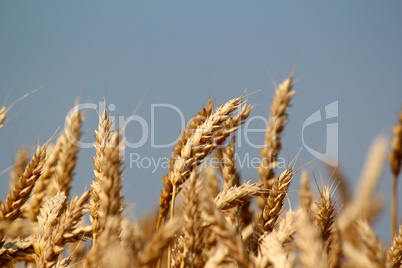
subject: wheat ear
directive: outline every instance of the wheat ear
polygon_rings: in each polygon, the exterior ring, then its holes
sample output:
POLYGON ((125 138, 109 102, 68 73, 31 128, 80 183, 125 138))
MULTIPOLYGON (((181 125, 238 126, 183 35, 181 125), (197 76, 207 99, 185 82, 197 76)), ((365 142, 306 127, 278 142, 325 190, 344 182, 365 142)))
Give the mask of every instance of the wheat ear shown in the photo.
POLYGON ((82 117, 82 113, 78 109, 76 105, 74 110, 72 110, 71 114, 66 117, 64 130, 62 134, 58 140, 58 151, 57 162, 55 168, 55 172, 53 175, 51 187, 47 191, 47 196, 53 196, 59 191, 64 191, 68 199, 71 186, 70 185, 73 179, 74 175, 74 169, 76 165, 77 159, 77 155, 79 151, 78 143, 81 135, 80 130, 83 121, 82 117))
POLYGON ((228 223, 223 216, 219 211, 211 198, 204 193, 201 196, 202 217, 205 221, 210 224, 210 227, 213 231, 221 240, 224 245, 228 247, 234 259, 236 260, 239 267, 250 267, 251 264, 248 256, 245 251, 245 248, 240 236, 236 232, 235 228, 228 224, 228 223))
MULTIPOLYGON (((45 234, 35 236, 33 243, 33 247, 37 256, 36 259, 36 263, 39 264, 39 259, 44 257, 46 249, 46 245, 50 239, 52 231, 57 223, 60 216, 64 210, 66 200, 66 196, 64 192, 59 191, 55 196, 48 199, 40 209, 40 214, 38 217, 38 224, 43 230, 45 234)), ((45 266, 44 260, 42 260, 42 266, 45 266)))
POLYGON ((9 189, 12 190, 18 180, 22 175, 28 162, 29 158, 28 150, 24 147, 23 147, 18 150, 14 160, 13 169, 10 175, 10 185, 9 189))
MULTIPOLYGON (((90 197, 90 191, 86 191, 80 198, 76 197, 68 204, 66 209, 61 215, 54 227, 45 238, 45 245, 44 249, 39 250, 39 256, 37 264, 41 267, 53 267, 56 263, 60 255, 64 251, 64 246, 67 242, 64 235, 67 233, 71 233, 75 228, 76 225, 80 220, 83 214, 83 210, 85 205, 88 201, 90 197)), ((59 213, 55 213, 56 215, 59 213)))
POLYGON ((198 166, 205 157, 211 153, 211 151, 224 142, 229 135, 238 129, 247 117, 244 113, 249 111, 242 109, 239 116, 232 118, 232 114, 245 102, 242 96, 231 100, 223 105, 221 104, 202 124, 198 125, 194 132, 190 135, 185 144, 181 149, 180 153, 175 156, 170 166, 169 175, 162 178, 164 183, 165 189, 161 192, 160 205, 160 210, 157 228, 159 228, 161 222, 163 222, 168 212, 171 199, 173 205, 171 208, 171 218, 173 217, 174 211, 174 202, 178 189, 187 179, 196 166, 198 166))
MULTIPOLYGON (((112 134, 110 142, 105 149, 104 154, 100 162, 101 166, 101 172, 99 175, 99 184, 100 190, 98 194, 99 196, 99 221, 101 230, 105 226, 109 216, 116 216, 120 223, 123 205, 122 201, 122 197, 120 194, 123 170, 122 169, 122 165, 123 165, 121 152, 122 148, 120 140, 120 131, 119 129, 114 133, 112 134)), ((117 235, 121 232, 119 231, 114 235, 117 235)))
POLYGON ((41 147, 38 146, 34 155, 24 172, 19 179, 14 187, 12 191, 10 191, 5 202, 1 203, 0 210, 0 220, 12 221, 19 217, 22 207, 29 197, 33 188, 41 173, 43 165, 45 161, 46 153, 46 144, 41 147))
POLYGON ((350 188, 348 184, 349 178, 348 178, 343 170, 340 165, 334 167, 330 165, 326 165, 328 172, 331 176, 331 178, 333 177, 336 182, 337 187, 336 188, 337 191, 339 191, 341 202, 344 205, 348 205, 351 199, 350 188))
POLYGON ((402 155, 402 107, 398 117, 399 123, 393 127, 394 137, 391 143, 392 151, 389 155, 389 159, 391 164, 391 170, 393 174, 392 195, 392 227, 391 231, 392 233, 392 237, 396 235, 397 217, 397 186, 398 176, 400 172, 401 167, 402 155))
POLYGON ((176 234, 182 227, 178 218, 171 221, 158 231, 155 235, 144 247, 138 254, 136 261, 138 266, 144 266, 149 265, 155 263, 158 258, 159 258, 162 251, 171 244, 176 234))
POLYGON ((300 262, 304 267, 309 268, 326 268, 327 259, 327 255, 325 249, 323 251, 324 245, 320 236, 321 236, 319 228, 314 224, 311 217, 309 216, 307 210, 301 209, 296 225, 297 227, 297 232, 295 240, 297 247, 300 251, 300 262))
POLYGON ((289 168, 283 172, 275 181, 271 188, 270 193, 260 217, 259 224, 260 231, 264 230, 268 232, 272 231, 278 218, 282 208, 284 200, 287 194, 289 186, 293 178, 295 173, 294 173, 292 168, 289 168))
POLYGON ((312 214, 312 208, 313 200, 312 193, 310 187, 310 177, 308 172, 304 170, 303 170, 301 175, 299 193, 299 201, 300 207, 304 208, 309 212, 307 213, 312 214))
POLYGON ((200 163, 214 148, 220 144, 233 132, 240 126, 243 121, 238 122, 235 124, 231 116, 244 102, 241 97, 229 101, 224 105, 220 105, 215 112, 210 116, 207 119, 204 123, 197 127, 196 131, 192 134, 185 145, 182 149, 180 155, 175 157, 173 168, 170 172, 169 176, 172 183, 173 187, 178 187, 186 181, 194 167, 200 163))
POLYGON ((377 236, 376 236, 371 228, 367 222, 368 221, 358 220, 357 223, 358 226, 357 229, 363 242, 364 247, 366 250, 365 254, 370 260, 372 264, 376 267, 385 267, 386 259, 385 249, 383 248, 381 243, 377 236))
MULTIPOLYGON (((224 105, 220 105, 213 114, 206 119, 205 122, 198 126, 195 132, 188 139, 186 144, 182 149, 179 156, 175 156, 173 168, 169 173, 169 178, 173 187, 172 188, 172 203, 170 213, 170 218, 172 219, 174 215, 174 210, 175 198, 178 192, 178 187, 185 182, 196 166, 220 144, 222 144, 229 135, 240 127, 246 117, 244 116, 240 116, 233 118, 231 116, 244 102, 243 98, 239 97, 229 101, 224 105)), ((169 249, 168 254, 168 267, 170 268, 170 255, 171 251, 169 249)), ((240 113, 244 111, 241 109, 240 113)))
POLYGON ((264 192, 264 185, 258 182, 251 184, 249 181, 239 186, 234 186, 225 190, 221 191, 215 198, 215 203, 218 209, 223 210, 229 209, 238 206, 243 205, 244 203, 252 198, 252 196, 258 196, 264 192))
MULTIPOLYGON (((121 225, 123 205, 122 195, 120 195, 122 176, 122 159, 121 152, 123 148, 121 141, 120 131, 118 128, 117 131, 110 136, 110 140, 105 142, 105 147, 101 149, 102 151, 102 155, 98 163, 94 161, 96 168, 100 170, 99 174, 95 174, 98 180, 92 187, 98 191, 97 194, 98 201, 96 205, 96 219, 98 225, 94 226, 94 221, 92 221, 93 227, 97 228, 96 232, 102 232, 99 237, 98 233, 97 238, 98 242, 94 243, 88 255, 94 255, 86 259, 84 266, 92 267, 101 261, 102 252, 105 252, 108 246, 118 241, 121 231, 121 225)), ((95 198, 93 194, 91 198, 95 198)), ((95 209, 92 205, 91 209, 95 209)))
POLYGON ((94 173, 95 177, 91 185, 92 193, 91 191, 92 198, 90 201, 90 205, 89 209, 90 211, 90 219, 93 226, 93 242, 95 245, 97 238, 100 227, 99 222, 99 204, 100 200, 99 198, 99 194, 101 190, 99 185, 100 181, 100 175, 103 170, 101 165, 101 161, 103 161, 106 145, 110 142, 110 138, 112 133, 111 128, 112 124, 109 117, 106 112, 106 108, 105 107, 103 114, 99 116, 99 121, 98 128, 95 133, 96 144, 95 142, 96 154, 93 159, 95 170, 94 168, 94 173))
POLYGON ((204 181, 204 186, 203 186, 208 193, 213 197, 215 198, 218 194, 220 190, 219 188, 220 184, 219 183, 219 179, 214 168, 207 164, 205 164, 201 166, 200 171, 200 178, 201 176, 203 183, 204 181))
POLYGON ((31 257, 34 252, 31 242, 24 239, 18 239, 16 240, 8 243, 4 246, 0 248, 0 263, 1 267, 9 267, 9 265, 12 260, 19 259, 25 260, 31 262, 33 261, 33 258, 31 257))
POLYGON ((201 219, 201 212, 199 204, 199 194, 201 190, 201 181, 197 177, 197 173, 193 172, 189 179, 188 183, 183 192, 183 199, 184 204, 183 208, 184 216, 184 226, 183 230, 184 236, 184 246, 183 257, 181 263, 181 267, 201 267, 205 264, 204 260, 202 256, 203 246, 204 248, 203 239, 203 229, 201 219))
POLYGON ((267 235, 262 237, 260 240, 260 245, 259 254, 255 262, 257 268, 268 267, 270 263, 274 268, 278 267, 289 268, 294 267, 294 257, 292 254, 291 258, 285 250, 276 232, 272 232, 267 235))
POLYGON ((43 166, 42 172, 33 189, 33 193, 27 206, 25 212, 28 219, 32 222, 37 222, 37 216, 44 202, 47 193, 47 189, 55 172, 55 167, 57 162, 59 151, 59 141, 54 144, 50 144, 47 146, 47 150, 45 162, 43 166))
MULTIPOLYGON (((275 93, 271 104, 271 108, 268 120, 269 122, 269 126, 266 131, 264 145, 260 152, 261 154, 261 164, 257 169, 259 173, 261 182, 269 189, 273 182, 274 174, 274 170, 277 165, 277 157, 282 146, 280 138, 288 118, 287 110, 290 106, 291 97, 296 93, 292 91, 293 83, 293 68, 288 78, 283 81, 279 86, 275 88, 275 93)), ((263 209, 265 204, 264 199, 258 199, 258 204, 261 209, 263 209)), ((262 196, 266 199, 268 194, 262 196)))
MULTIPOLYGON (((179 137, 175 146, 173 150, 173 157, 170 156, 169 167, 170 172, 173 171, 176 158, 181 155, 181 151, 187 143, 189 139, 194 133, 200 125, 201 125, 211 116, 214 111, 214 102, 209 97, 206 107, 202 107, 192 118, 188 123, 186 127, 182 133, 179 137)), ((162 177, 162 181, 165 189, 161 191, 159 204, 160 206, 160 210, 156 230, 159 230, 160 226, 165 220, 165 218, 168 213, 170 202, 172 198, 173 188, 172 182, 169 177, 169 174, 167 174, 162 177)))
POLYGON ((87 268, 90 267, 96 267, 103 266, 104 256, 109 247, 110 246, 117 247, 120 245, 116 244, 117 239, 116 234, 120 225, 120 219, 116 216, 110 216, 107 221, 102 230, 101 234, 98 238, 96 243, 92 245, 92 246, 87 255, 84 261, 83 267, 87 268))
POLYGON ((328 187, 324 186, 323 190, 320 194, 320 202, 316 203, 318 209, 316 217, 317 224, 321 230, 321 236, 325 245, 328 255, 331 250, 331 244, 333 240, 333 228, 335 216, 336 216, 334 207, 335 203, 332 202, 330 191, 328 187))
POLYGON ((0 111, 0 129, 8 122, 5 122, 5 121, 7 117, 8 110, 5 105, 1 106, 0 111))
POLYGON ((221 174, 224 180, 223 181, 222 189, 225 190, 229 189, 230 187, 239 185, 239 176, 236 172, 234 154, 235 156, 235 136, 233 136, 227 146, 222 148, 218 148, 216 151, 215 156, 218 159, 219 163, 218 167, 221 174))
POLYGON ((402 264, 402 225, 400 225, 399 228, 399 234, 398 236, 394 236, 392 243, 392 246, 389 248, 388 253, 388 262, 392 267, 393 268, 397 268, 401 266, 402 264))
POLYGON ((367 219, 373 208, 373 196, 380 178, 386 156, 387 140, 381 136, 374 141, 370 147, 359 182, 353 201, 348 204, 338 218, 339 227, 342 233, 357 219, 367 219))
POLYGON ((294 257, 292 253, 285 250, 285 246, 293 241, 292 237, 296 231, 296 222, 298 213, 291 210, 289 210, 286 214, 284 218, 279 222, 278 227, 269 233, 264 233, 259 239, 259 249, 257 257, 255 260, 255 267, 267 267, 267 265, 271 263, 275 267, 293 267, 294 257))

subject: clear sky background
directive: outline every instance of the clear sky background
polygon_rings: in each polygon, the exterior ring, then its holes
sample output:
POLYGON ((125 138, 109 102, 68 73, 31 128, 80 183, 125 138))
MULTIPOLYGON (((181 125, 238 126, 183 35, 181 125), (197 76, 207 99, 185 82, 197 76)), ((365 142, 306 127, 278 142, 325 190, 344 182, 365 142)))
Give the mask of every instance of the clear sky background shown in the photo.
MULTIPOLYGON (((352 188, 356 185, 367 150, 373 140, 380 134, 392 137, 391 126, 397 122, 397 114, 402 103, 402 1, 307 2, 293 1, 192 1, 113 1, 22 1, 0 1, 0 104, 8 97, 8 104, 37 87, 44 86, 42 90, 21 101, 10 110, 9 116, 16 115, 0 132, 0 170, 4 170, 12 164, 14 156, 20 146, 27 146, 32 150, 38 139, 42 143, 51 137, 58 127, 62 128, 65 114, 74 104, 75 99, 80 96, 80 102, 99 104, 107 93, 108 103, 116 106, 113 114, 128 117, 146 94, 137 112, 151 128, 151 104, 165 104, 176 105, 188 120, 207 101, 209 94, 221 103, 239 95, 247 88, 250 93, 263 89, 253 95, 249 103, 258 104, 250 116, 267 116, 273 88, 270 76, 278 82, 288 75, 297 58, 295 77, 299 79, 295 87, 297 94, 293 99, 289 122, 285 130, 281 156, 292 159, 302 147, 302 125, 309 115, 335 101, 339 102, 339 117, 330 122, 339 123, 339 152, 341 165, 347 174, 352 188)), ((162 184, 160 177, 167 171, 161 168, 138 169, 127 161, 123 191, 131 215, 138 217, 144 213, 156 209, 162 184)), ((155 110, 155 142, 168 143, 174 141, 180 133, 180 118, 172 109, 162 108, 155 110)), ((385 242, 389 243, 391 175, 387 163, 378 190, 386 201, 386 208, 375 226, 377 232, 385 242)), ((92 179, 94 148, 80 151, 73 191, 80 195, 92 179)), ((305 142, 317 150, 325 148, 326 123, 322 121, 305 132, 305 142)), ((141 148, 126 150, 126 159, 132 153, 137 153, 142 158, 160 158, 169 156, 173 148, 152 148, 150 138, 141 148)), ((97 114, 92 110, 88 110, 83 128, 83 141, 94 142, 93 133, 97 126, 97 114)), ((326 182, 329 178, 321 161, 305 167, 326 182)), ((246 144, 243 138, 238 153, 242 159, 248 153, 250 158, 259 156, 259 150, 246 144)), ((137 142, 142 134, 139 123, 132 123, 127 128, 126 134, 137 142)), ((0 199, 4 200, 8 189, 8 172, 0 176, 0 199)), ((245 167, 242 171, 243 180, 256 180, 258 175, 255 169, 245 167)), ((314 157, 303 149, 297 161, 297 167, 306 164, 314 157)), ((249 137, 254 144, 263 144, 264 133, 253 133, 249 137)), ((253 120, 250 127, 263 129, 263 121, 253 120)), ((292 191, 290 195, 293 206, 297 208, 297 192, 292 191)), ((297 174, 291 189, 296 191, 301 174, 297 174)), ((399 196, 402 201, 402 188, 400 184, 399 196)), ((402 208, 400 204, 399 213, 401 224, 402 208)))

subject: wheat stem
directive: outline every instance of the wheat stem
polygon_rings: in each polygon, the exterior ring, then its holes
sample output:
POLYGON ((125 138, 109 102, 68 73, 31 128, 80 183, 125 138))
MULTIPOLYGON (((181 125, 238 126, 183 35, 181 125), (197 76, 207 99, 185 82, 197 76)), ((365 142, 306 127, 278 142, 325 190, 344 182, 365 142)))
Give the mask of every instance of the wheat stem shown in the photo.
POLYGON ((392 221, 391 237, 392 237, 396 236, 397 220, 397 186, 398 178, 395 174, 393 177, 392 192, 392 217, 391 221, 392 221))

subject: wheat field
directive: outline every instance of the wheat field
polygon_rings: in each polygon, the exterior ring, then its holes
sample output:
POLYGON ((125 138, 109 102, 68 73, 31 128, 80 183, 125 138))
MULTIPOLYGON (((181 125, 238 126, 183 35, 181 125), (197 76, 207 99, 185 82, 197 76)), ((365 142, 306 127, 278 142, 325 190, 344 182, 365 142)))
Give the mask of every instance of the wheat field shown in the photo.
MULTIPOLYGON (((33 154, 22 148, 17 152, 10 176, 10 189, 6 199, 0 204, 0 267, 267 267, 402 267, 402 226, 397 223, 397 182, 401 167, 402 153, 402 110, 395 117, 394 136, 391 141, 379 136, 371 145, 356 192, 350 195, 341 168, 329 168, 328 184, 314 183, 308 171, 294 168, 294 161, 290 162, 284 171, 278 172, 278 155, 282 149, 281 137, 289 120, 288 111, 295 93, 292 73, 275 88, 268 118, 269 126, 266 130, 264 146, 261 150, 261 163, 257 169, 259 176, 254 183, 243 179, 234 159, 236 148, 235 133, 246 121, 254 106, 247 103, 249 96, 244 94, 218 105, 211 98, 188 122, 174 146, 167 173, 162 179, 158 213, 145 216, 133 223, 124 215, 126 205, 121 191, 124 167, 122 156, 124 145, 120 128, 114 128, 115 123, 105 109, 99 116, 98 128, 94 131, 96 153, 93 157, 94 178, 87 178, 89 189, 79 189, 83 194, 79 196, 71 196, 71 183, 74 179, 79 149, 72 141, 80 140, 84 116, 79 109, 66 118, 65 125, 60 134, 37 146, 33 154), (393 175, 392 218, 389 223, 393 238, 391 246, 383 244, 370 226, 383 208, 375 192, 382 168, 390 168, 393 175), (290 183, 298 183, 299 204, 286 205, 290 183), (210 157, 218 159, 219 166, 215 167, 205 164, 210 157), (318 187, 318 195, 313 194, 312 187, 318 187)), ((0 109, 0 130, 7 126, 11 105, 3 104, 0 109)))

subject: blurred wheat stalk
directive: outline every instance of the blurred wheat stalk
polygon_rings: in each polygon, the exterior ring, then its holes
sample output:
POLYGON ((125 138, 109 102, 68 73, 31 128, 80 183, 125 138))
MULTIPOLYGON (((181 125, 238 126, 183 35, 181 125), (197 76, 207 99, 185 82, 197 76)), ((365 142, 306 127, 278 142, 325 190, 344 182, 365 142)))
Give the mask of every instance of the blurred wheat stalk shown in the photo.
MULTIPOLYGON (((23 148, 17 152, 10 178, 10 188, 7 198, 0 206, 0 267, 16 267, 21 263, 28 267, 274 267, 400 267, 402 263, 402 225, 396 230, 397 181, 401 166, 402 152, 402 109, 398 116, 399 122, 395 125, 389 160, 393 177, 392 216, 391 222, 393 242, 387 250, 369 226, 378 216, 384 204, 375 191, 385 162, 388 142, 382 136, 375 140, 369 151, 356 192, 350 197, 345 176, 339 167, 330 169, 328 185, 321 185, 317 195, 311 190, 309 172, 300 172, 299 209, 285 211, 284 204, 291 183, 299 173, 290 166, 280 173, 275 170, 281 148, 281 135, 288 120, 288 111, 294 93, 293 70, 287 79, 276 87, 268 117, 270 127, 266 129, 265 147, 261 149, 261 164, 258 168, 259 180, 254 183, 243 181, 235 162, 236 144, 234 134, 247 119, 253 107, 247 104, 247 96, 242 95, 218 106, 211 100, 193 116, 179 137, 170 160, 169 172, 162 178, 164 188, 160 193, 159 214, 151 214, 131 223, 124 215, 125 203, 121 192, 123 176, 122 154, 124 147, 120 129, 113 130, 113 122, 105 110, 99 117, 99 124, 95 134, 94 177, 90 188, 79 197, 69 195, 79 149, 70 141, 80 140, 83 115, 78 109, 66 118, 64 129, 56 141, 38 145, 31 159, 27 150, 23 148), (214 169, 203 160, 213 156, 219 160, 219 167, 214 169), (89 213, 90 225, 83 219, 89 213), (252 200, 257 200, 258 207, 253 206, 252 200)), ((7 114, 14 103, 6 108, 5 102, 0 109, 0 129, 8 123, 7 114)))

